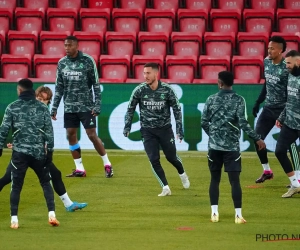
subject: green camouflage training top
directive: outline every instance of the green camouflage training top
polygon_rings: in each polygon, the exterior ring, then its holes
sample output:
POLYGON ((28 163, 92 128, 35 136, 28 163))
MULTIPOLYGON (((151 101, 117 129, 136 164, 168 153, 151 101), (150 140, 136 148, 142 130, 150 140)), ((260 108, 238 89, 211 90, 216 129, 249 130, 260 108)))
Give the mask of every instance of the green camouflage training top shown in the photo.
POLYGON ((100 114, 101 108, 101 94, 99 81, 97 68, 94 59, 90 56, 80 51, 79 50, 77 58, 73 58, 66 56, 61 59, 58 63, 56 81, 55 94, 51 113, 56 112, 59 106, 62 96, 64 97, 64 113, 72 113, 85 112, 94 110, 96 114, 100 114), (94 97, 93 96, 93 90, 94 92, 94 97), (94 101, 93 99, 95 97, 94 101))
POLYGON ((292 129, 300 130, 300 76, 294 76, 291 74, 289 74, 287 90, 288 94, 286 106, 282 113, 281 114, 278 119, 282 124, 284 124, 292 129))
POLYGON ((45 158, 45 145, 49 150, 53 150, 54 144, 53 129, 49 110, 45 104, 35 99, 35 92, 33 91, 25 91, 20 94, 19 99, 9 105, 6 109, 0 129, 0 148, 3 148, 6 139, 11 128, 13 133, 13 150, 19 152, 32 156, 37 159, 40 160, 45 158))
POLYGON ((141 127, 146 128, 161 128, 171 124, 171 114, 170 107, 172 107, 176 123, 176 134, 183 138, 182 118, 181 107, 177 97, 174 91, 169 84, 164 83, 160 81, 158 83, 158 87, 156 90, 152 90, 147 83, 141 83, 133 90, 125 117, 125 122, 124 133, 130 132, 133 117, 137 104, 139 104, 140 114, 140 119, 141 127))
POLYGON ((252 139, 256 141, 260 139, 260 135, 256 134, 256 133, 250 126, 247 120, 246 104, 244 98, 236 93, 232 90, 220 90, 219 92, 213 95, 209 96, 205 104, 202 116, 201 125, 202 127, 209 137, 208 148, 209 149, 219 150, 224 151, 240 151, 239 141, 241 134, 240 129, 243 129, 248 135, 252 139))

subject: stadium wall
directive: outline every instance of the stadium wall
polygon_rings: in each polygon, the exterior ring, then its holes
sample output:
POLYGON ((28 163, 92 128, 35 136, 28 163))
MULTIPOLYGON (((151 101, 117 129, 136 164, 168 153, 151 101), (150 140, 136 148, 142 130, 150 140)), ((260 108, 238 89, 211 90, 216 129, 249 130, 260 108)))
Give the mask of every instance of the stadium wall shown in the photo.
MULTIPOLYGON (((139 130, 140 126, 139 122, 138 109, 134 117, 130 136, 126 139, 123 135, 124 119, 129 99, 133 90, 138 85, 124 83, 122 84, 101 84, 102 96, 102 110, 97 122, 98 134, 103 141, 107 149, 143 150, 143 146, 141 140, 139 130)), ((176 92, 182 107, 185 137, 182 143, 176 142, 179 151, 193 150, 206 151, 208 138, 201 128, 201 114, 206 100, 208 96, 218 91, 217 86, 213 84, 171 84, 176 92)), ((252 116, 252 107, 263 85, 257 84, 250 85, 246 84, 234 85, 234 90, 245 98, 247 105, 247 110, 249 123, 253 127, 258 119, 252 116)), ((68 144, 63 126, 63 102, 61 102, 57 116, 57 121, 53 121, 53 125, 55 134, 55 149, 68 149, 68 144)), ((0 118, 2 120, 6 106, 17 98, 16 83, 0 83, 0 118)), ((274 127, 266 140, 268 150, 274 151, 279 130, 274 127)), ((253 143, 246 134, 242 132, 241 139, 241 151, 254 151, 254 147, 253 143)), ((85 133, 82 126, 78 133, 78 135, 82 149, 94 149, 85 133)), ((41 85, 45 85, 51 88, 54 93, 55 85, 52 83, 47 84, 43 83, 35 83, 35 88, 41 85)), ((174 117, 171 124, 175 127, 174 117)), ((8 141, 11 142, 11 134, 8 141)))

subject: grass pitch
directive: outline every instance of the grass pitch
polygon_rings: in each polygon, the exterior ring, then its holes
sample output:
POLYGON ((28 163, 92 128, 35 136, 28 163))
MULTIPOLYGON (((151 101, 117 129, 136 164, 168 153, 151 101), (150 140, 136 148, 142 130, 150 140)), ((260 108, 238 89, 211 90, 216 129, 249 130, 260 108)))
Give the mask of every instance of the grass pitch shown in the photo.
MULTIPOLYGON (((66 212, 58 196, 55 196, 56 204, 56 215, 61 224, 57 229, 49 226, 47 221, 48 215, 42 191, 37 179, 32 170, 28 171, 22 193, 19 209, 19 220, 20 228, 16 230, 10 229, 9 202, 10 186, 5 187, 0 194, 0 249, 45 250, 51 249, 78 250, 84 249, 119 250, 150 250, 154 249, 169 250, 230 249, 300 249, 300 240, 267 241, 265 240, 282 239, 297 237, 300 233, 299 227, 300 193, 289 199, 280 198, 282 194, 286 192, 286 186, 289 182, 274 155, 270 153, 270 164, 274 173, 274 179, 258 186, 254 181, 262 173, 262 168, 255 153, 242 153, 243 171, 241 175, 241 181, 243 192, 243 215, 248 224, 238 225, 234 224, 234 211, 227 174, 223 172, 220 189, 220 200, 219 205, 220 223, 210 223, 210 206, 208 192, 210 178, 207 163, 206 154, 198 152, 179 152, 191 182, 191 188, 184 191, 176 170, 162 157, 162 164, 165 170, 172 193, 170 197, 157 197, 161 189, 151 170, 148 160, 144 152, 114 151, 108 151, 109 158, 113 164, 115 176, 110 179, 105 179, 101 158, 93 151, 83 151, 82 155, 84 165, 87 171, 87 178, 63 178, 69 195, 72 200, 80 202, 87 202, 88 206, 83 210, 72 213, 66 212)), ((55 151, 54 161, 64 176, 70 173, 74 165, 69 151, 55 151)), ((7 150, 0 159, 1 173, 3 175, 12 153, 7 150)))

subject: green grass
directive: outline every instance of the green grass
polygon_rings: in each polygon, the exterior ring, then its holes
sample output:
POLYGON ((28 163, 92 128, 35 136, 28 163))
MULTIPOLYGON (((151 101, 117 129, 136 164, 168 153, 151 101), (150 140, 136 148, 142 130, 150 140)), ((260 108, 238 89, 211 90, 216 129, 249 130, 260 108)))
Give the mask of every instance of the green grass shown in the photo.
MULTIPOLYGON (((256 234, 286 234, 290 237, 299 233, 299 194, 290 199, 284 199, 280 197, 286 190, 285 185, 289 182, 274 155, 270 153, 270 164, 275 174, 275 179, 258 186, 253 181, 261 174, 262 170, 255 153, 242 153, 243 171, 241 177, 243 193, 243 215, 248 224, 238 225, 234 224, 234 211, 227 174, 223 172, 220 190, 220 200, 219 205, 220 223, 210 223, 210 206, 208 194, 208 188, 210 179, 207 164, 206 154, 198 152, 179 152, 191 182, 191 187, 188 191, 183 189, 179 178, 174 168, 162 156, 162 161, 173 195, 169 197, 156 197, 162 191, 152 172, 144 152, 107 151, 114 167, 115 175, 112 179, 105 179, 101 158, 93 151, 83 151, 83 162, 87 171, 87 178, 69 178, 63 177, 68 193, 72 200, 89 203, 84 210, 71 213, 66 212, 58 196, 55 196, 57 217, 61 223, 59 227, 53 228, 47 224, 47 211, 41 188, 32 170, 28 171, 22 193, 19 209, 19 221, 20 227, 17 231, 10 229, 9 202, 10 186, 5 187, 0 194, 0 249, 31 249, 65 249, 138 250, 150 250, 154 249, 167 250, 230 249, 299 249, 300 241, 284 241, 268 242, 256 241, 256 234), (187 227, 193 229, 186 231, 177 229, 181 227, 187 227)), ((55 151, 54 161, 64 176, 69 173, 74 166, 70 153, 66 151, 55 151)), ((9 161, 11 152, 5 151, 0 161, 3 174, 9 161)))

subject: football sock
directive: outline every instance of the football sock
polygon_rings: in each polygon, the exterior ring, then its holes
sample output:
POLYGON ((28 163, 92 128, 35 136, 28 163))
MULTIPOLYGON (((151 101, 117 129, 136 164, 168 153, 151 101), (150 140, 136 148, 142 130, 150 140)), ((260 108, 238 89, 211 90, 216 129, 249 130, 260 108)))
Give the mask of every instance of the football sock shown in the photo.
POLYGON ((73 203, 70 199, 67 193, 64 194, 60 196, 59 196, 63 203, 65 207, 70 207, 73 203))
POLYGON ((111 163, 108 158, 107 154, 103 155, 105 156, 101 156, 101 157, 103 161, 104 167, 106 165, 110 165, 111 167, 111 163))
POLYGON ((84 167, 82 163, 82 158, 78 158, 80 159, 74 159, 75 164, 76 168, 76 170, 83 171, 85 171, 84 167))
POLYGON ((235 208, 235 217, 239 216, 237 217, 242 218, 242 214, 241 210, 243 209, 240 208, 235 208))
POLYGON ((11 222, 18 222, 18 216, 11 216, 11 222))
POLYGON ((293 176, 289 177, 290 180, 293 187, 300 187, 300 183, 299 183, 297 178, 296 177, 295 173, 293 176))
POLYGON ((49 216, 48 214, 49 218, 52 217, 56 217, 55 214, 55 212, 53 211, 49 211, 49 216))
POLYGON ((163 189, 170 189, 168 185, 164 185, 166 186, 163 186, 163 189))
POLYGON ((300 180, 300 171, 299 170, 295 170, 297 171, 294 171, 297 179, 300 180))
POLYGON ((265 163, 267 164, 262 164, 262 166, 265 172, 266 171, 272 172, 270 168, 269 163, 265 163))
POLYGON ((211 205, 212 215, 214 214, 218 214, 218 205, 211 205))

